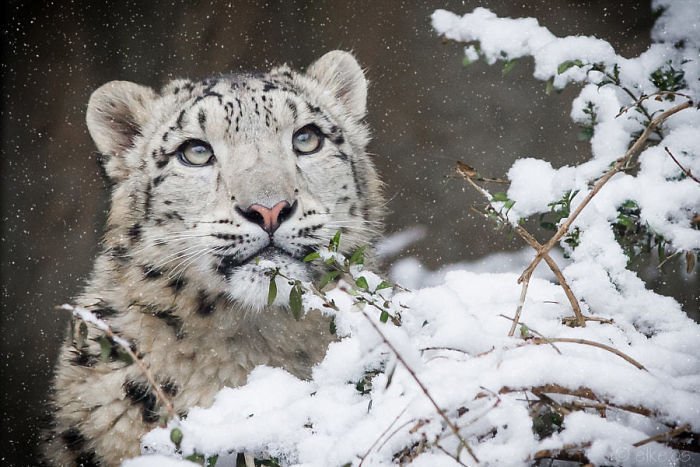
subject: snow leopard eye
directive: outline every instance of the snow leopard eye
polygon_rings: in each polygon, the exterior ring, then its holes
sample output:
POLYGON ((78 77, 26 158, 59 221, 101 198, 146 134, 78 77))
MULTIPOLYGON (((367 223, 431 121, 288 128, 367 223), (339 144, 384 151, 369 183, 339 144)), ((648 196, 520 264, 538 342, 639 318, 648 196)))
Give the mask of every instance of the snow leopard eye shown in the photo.
POLYGON ((323 144, 324 137, 320 130, 316 125, 311 124, 303 127, 295 132, 293 136, 293 149, 299 154, 311 154, 320 150, 323 144))
POLYGON ((211 164, 214 159, 214 154, 210 145, 204 141, 198 140, 187 140, 178 148, 177 155, 180 162, 187 166, 203 166, 211 164))

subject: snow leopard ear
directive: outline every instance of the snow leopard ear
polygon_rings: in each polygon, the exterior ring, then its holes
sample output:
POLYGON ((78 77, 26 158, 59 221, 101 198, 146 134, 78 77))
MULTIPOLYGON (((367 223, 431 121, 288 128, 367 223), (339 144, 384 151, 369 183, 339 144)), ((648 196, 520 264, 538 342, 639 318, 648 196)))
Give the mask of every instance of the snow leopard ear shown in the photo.
POLYGON ((307 75, 313 78, 333 93, 343 104, 354 118, 361 119, 366 114, 367 88, 367 82, 361 67, 351 53, 339 50, 335 50, 325 54, 310 66, 307 71, 307 75))
MULTIPOLYGON (((126 81, 110 81, 94 91, 89 100, 86 118, 88 129, 100 153, 114 160, 111 156, 120 155, 133 146, 135 138, 141 134, 142 128, 148 117, 151 103, 156 97, 155 92, 150 88, 126 81)), ((118 174, 112 174, 109 169, 118 170, 118 164, 108 164, 107 171, 110 177, 118 174)))

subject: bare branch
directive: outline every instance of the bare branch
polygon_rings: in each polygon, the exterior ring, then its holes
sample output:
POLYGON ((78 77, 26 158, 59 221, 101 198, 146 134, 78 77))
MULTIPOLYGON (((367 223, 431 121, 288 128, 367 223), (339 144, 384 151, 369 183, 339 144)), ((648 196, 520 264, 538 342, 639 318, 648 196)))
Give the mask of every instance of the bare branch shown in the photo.
POLYGON ((641 370, 647 371, 645 367, 631 357, 620 351, 608 345, 584 339, 572 338, 534 338, 527 341, 536 345, 545 344, 550 344, 554 342, 565 343, 573 343, 587 345, 603 349, 619 356, 641 370))
MULTIPOLYGON (((657 416, 656 412, 644 407, 628 405, 621 405, 613 403, 597 395, 592 389, 585 387, 580 387, 577 389, 572 389, 556 384, 547 384, 539 386, 527 388, 518 388, 504 387, 499 390, 499 394, 505 394, 515 392, 529 391, 534 394, 543 393, 548 393, 559 394, 587 399, 599 402, 610 408, 621 410, 645 416, 657 416)), ((475 397, 480 398, 489 396, 485 393, 480 393, 475 397)))
POLYGON ((531 276, 534 270, 543 258, 544 254, 548 253, 567 232, 574 221, 593 198, 611 178, 625 167, 633 157, 639 153, 652 132, 662 123, 671 116, 693 105, 692 101, 687 101, 665 111, 652 120, 632 146, 627 151, 624 156, 618 159, 614 165, 596 182, 591 190, 574 211, 559 228, 558 230, 543 247, 521 275, 518 281, 523 282, 531 276))
MULTIPOLYGON (((570 303, 578 326, 585 327, 586 320, 581 310, 580 305, 564 276, 557 264, 548 253, 544 253, 543 257, 555 276, 556 276, 570 303)), ((474 181, 470 175, 470 171, 466 170, 463 166, 469 167, 468 165, 458 161, 457 166, 458 173, 464 177, 468 183, 483 195, 486 199, 490 201, 491 195, 474 181)), ((543 247, 525 228, 520 225, 515 225, 514 229, 523 240, 539 253, 543 247)), ((516 312, 516 317, 509 331, 509 336, 513 336, 521 314, 529 283, 529 279, 528 282, 523 284, 519 303, 516 312)))
POLYGON ((640 441, 633 444, 634 447, 639 447, 652 442, 665 442, 685 432, 689 432, 691 428, 689 424, 684 424, 669 431, 655 435, 640 441))

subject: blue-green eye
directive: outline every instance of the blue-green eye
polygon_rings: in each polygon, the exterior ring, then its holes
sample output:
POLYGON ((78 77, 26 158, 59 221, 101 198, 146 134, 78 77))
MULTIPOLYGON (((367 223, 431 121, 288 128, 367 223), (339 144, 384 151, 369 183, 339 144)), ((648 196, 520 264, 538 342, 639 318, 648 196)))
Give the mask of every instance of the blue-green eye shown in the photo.
POLYGON ((187 140, 178 148, 177 155, 181 163, 188 166, 196 166, 196 167, 209 165, 214 162, 215 157, 211 146, 206 142, 199 140, 187 140))
POLYGON ((320 129, 315 125, 311 124, 303 127, 294 133, 292 142, 294 150, 299 154, 310 154, 319 151, 323 145, 324 137, 320 129))

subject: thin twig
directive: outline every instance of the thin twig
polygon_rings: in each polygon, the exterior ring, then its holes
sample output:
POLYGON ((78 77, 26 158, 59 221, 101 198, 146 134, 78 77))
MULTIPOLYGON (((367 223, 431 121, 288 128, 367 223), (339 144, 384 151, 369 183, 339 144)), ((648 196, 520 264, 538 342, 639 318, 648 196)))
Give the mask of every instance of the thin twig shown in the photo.
MULTIPOLYGON (((660 91, 647 95, 643 95, 632 104, 628 106, 622 108, 615 118, 617 118, 631 109, 640 105, 644 101, 648 99, 653 97, 660 98, 663 96, 679 96, 688 99, 691 97, 685 94, 672 91, 660 91)), ((628 95, 632 95, 630 92, 628 95)), ((649 115, 649 121, 651 118, 649 115)))
POLYGON ((693 175, 690 169, 687 169, 676 159, 667 146, 665 146, 664 149, 665 151, 682 171, 690 178, 695 181, 695 182, 700 183, 700 179, 699 179, 693 175))
POLYGON ((573 212, 559 228, 557 231, 543 247, 519 277, 518 282, 523 282, 532 275, 534 270, 543 258, 544 254, 548 253, 567 232, 574 221, 593 198, 611 178, 625 167, 633 157, 640 152, 653 130, 671 116, 693 105, 692 101, 687 101, 665 111, 651 121, 636 141, 626 152, 622 157, 618 159, 612 167, 596 182, 591 190, 573 212))
POLYGON ((406 411, 408 409, 409 405, 403 408, 399 413, 387 427, 376 439, 373 443, 367 450, 360 458, 361 459, 358 467, 361 467, 367 457, 379 442, 388 432, 395 424, 406 411))
POLYGON ((115 334, 109 325, 104 321, 98 318, 89 310, 83 307, 65 304, 57 308, 64 310, 69 311, 77 318, 98 328, 115 343, 121 347, 137 365, 153 389, 157 399, 166 410, 171 418, 175 420, 178 418, 172 403, 169 398, 163 391, 159 384, 157 384, 151 372, 144 362, 132 349, 131 344, 123 338, 115 334))
POLYGON ((658 264, 656 268, 659 270, 663 269, 662 268, 666 263, 682 253, 682 251, 678 250, 665 258, 665 259, 658 264))
POLYGON ((438 443, 436 441, 435 445, 438 449, 448 456, 454 460, 460 465, 465 466, 463 467, 468 467, 467 465, 460 461, 458 457, 450 453, 438 443))
MULTIPOLYGON (((606 400, 597 395, 592 389, 585 387, 580 387, 577 389, 572 389, 556 384, 548 384, 529 388, 518 388, 504 387, 499 390, 499 394, 505 394, 514 392, 529 391, 535 393, 551 393, 583 398, 599 402, 604 404, 611 408, 625 411, 649 417, 658 415, 655 412, 647 408, 643 407, 628 405, 619 405, 606 400)), ((487 393, 478 393, 476 398, 488 397, 487 393)))
MULTIPOLYGON (((525 323, 520 322, 519 324, 523 326, 526 326, 528 330, 542 338, 546 338, 544 335, 532 328, 528 325, 525 323)), ((509 317, 503 314, 499 314, 499 316, 509 320, 515 322, 514 318, 509 317)), ((560 350, 552 343, 549 343, 560 356, 562 354, 560 350)))
POLYGON ((462 437, 457 426, 452 422, 442 408, 437 403, 431 395, 427 388, 418 377, 415 372, 384 334, 381 330, 367 314, 363 311, 363 315, 393 353, 396 355, 397 359, 404 367, 408 372, 434 407, 438 413, 459 440, 461 445, 465 448, 472 458, 478 463, 480 462, 469 445, 462 437))
POLYGON ((549 344, 554 342, 567 343, 573 343, 587 345, 603 349, 619 356, 641 370, 647 371, 645 367, 634 359, 626 354, 608 345, 584 339, 572 338, 534 338, 527 341, 536 345, 545 344, 549 344))
POLYGON ((659 441, 664 442, 669 440, 685 432, 689 432, 691 428, 689 424, 685 424, 666 432, 655 435, 640 441, 633 444, 634 447, 639 447, 649 443, 659 441))
POLYGON ((532 456, 534 460, 548 458, 564 461, 571 461, 578 462, 582 464, 588 464, 588 460, 583 450, 589 447, 592 443, 588 442, 580 445, 572 444, 566 444, 558 449, 539 450, 532 456))

